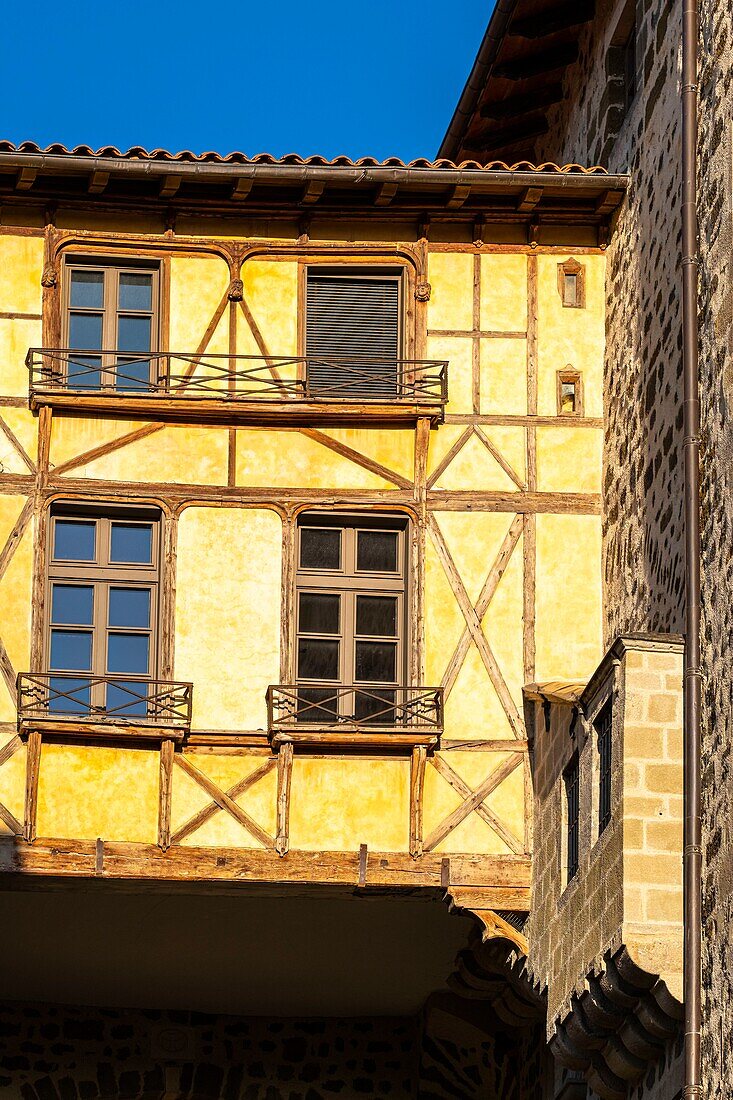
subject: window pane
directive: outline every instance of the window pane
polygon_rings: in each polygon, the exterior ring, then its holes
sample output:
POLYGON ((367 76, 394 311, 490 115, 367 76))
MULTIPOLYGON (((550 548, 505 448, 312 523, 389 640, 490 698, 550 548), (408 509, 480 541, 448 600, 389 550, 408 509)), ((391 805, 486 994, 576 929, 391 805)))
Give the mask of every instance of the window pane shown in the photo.
POLYGON ((396 645, 391 643, 373 642, 356 642, 355 680, 359 681, 376 682, 394 682, 396 678, 396 645))
POLYGON ((119 310, 129 310, 152 311, 152 274, 140 274, 120 273, 119 280, 119 310))
POLYGON ((102 349, 102 314, 94 314, 70 313, 69 332, 70 347, 74 349, 89 350, 102 349))
POLYGON ((92 633, 85 631, 73 631, 52 629, 51 637, 50 667, 55 670, 67 670, 71 671, 80 670, 91 671, 92 639, 92 633))
POLYGON ((70 714, 88 713, 90 708, 90 681, 84 678, 50 676, 49 681, 49 712, 59 714, 63 713, 70 714))
POLYGON ((151 317, 119 315, 118 320, 118 332, 117 347, 119 351, 143 352, 150 350, 151 342, 151 317))
POLYGON ((575 382, 569 381, 563 381, 561 384, 561 412, 574 412, 576 408, 576 395, 575 391, 576 387, 575 382))
POLYGON ((327 569, 336 569, 340 568, 341 550, 341 531, 336 529, 320 528, 301 528, 300 555, 300 568, 327 569))
POLYGON ((59 584, 54 584, 52 591, 52 623, 59 624, 93 625, 93 586, 86 586, 59 584))
POLYGON ((302 592, 299 596, 299 631, 306 633, 321 634, 338 634, 340 617, 340 596, 336 594, 319 594, 302 592))
POLYGON ((356 619, 356 634, 361 635, 370 635, 392 637, 397 637, 397 597, 389 597, 357 596, 356 619))
POLYGON ((109 592, 109 603, 108 626, 113 627, 131 627, 148 628, 150 624, 150 589, 118 588, 112 587, 109 592))
POLYGON ((54 546, 53 557, 58 560, 79 561, 95 561, 95 542, 96 522, 71 520, 56 518, 54 526, 54 546))
POLYGON ((309 688, 299 688, 297 693, 298 701, 298 708, 296 714, 296 721, 306 723, 328 722, 332 723, 336 720, 338 712, 338 700, 335 689, 309 688))
POLYGON ((85 308, 103 308, 104 281, 104 272, 95 270, 73 270, 71 274, 70 303, 72 307, 85 308))
POLYGON ((578 299, 577 291, 578 285, 578 278, 577 274, 569 273, 566 272, 564 276, 564 303, 568 306, 576 306, 578 299))
POLYGON ((67 367, 67 385, 71 388, 77 389, 82 388, 100 389, 102 384, 101 368, 102 362, 101 356, 85 356, 75 355, 69 359, 67 367))
POLYGON ((397 550, 398 536, 396 532, 371 531, 357 531, 357 567, 358 571, 383 572, 397 572, 397 550))
POLYGON ((108 637, 107 656, 107 671, 113 673, 119 672, 147 674, 149 666, 149 636, 144 634, 110 633, 108 637))
POLYGON ((322 640, 310 638, 300 638, 298 642, 298 677, 315 680, 338 680, 339 672, 339 642, 322 640))
POLYGON ((396 721, 396 715, 394 706, 395 698, 395 691, 386 691, 381 690, 361 691, 355 692, 354 707, 354 718, 362 721, 369 720, 376 724, 389 725, 394 725, 396 721))
POLYGON ((150 360, 146 359, 122 360, 118 359, 115 365, 115 389, 120 390, 139 390, 148 388, 150 380, 150 360))
POLYGON ((131 681, 115 680, 107 684, 106 693, 106 708, 108 713, 112 712, 114 717, 142 717, 147 716, 148 710, 147 698, 148 698, 149 685, 143 681, 131 681))
POLYGON ((111 525, 111 545, 110 560, 114 562, 149 564, 152 560, 152 525, 146 524, 128 524, 114 521, 111 525))

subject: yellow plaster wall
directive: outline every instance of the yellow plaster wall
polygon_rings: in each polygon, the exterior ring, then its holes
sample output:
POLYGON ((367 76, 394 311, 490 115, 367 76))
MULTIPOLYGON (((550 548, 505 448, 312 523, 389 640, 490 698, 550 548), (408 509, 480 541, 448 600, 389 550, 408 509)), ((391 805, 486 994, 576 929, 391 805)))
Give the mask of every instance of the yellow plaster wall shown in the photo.
POLYGON ((265 693, 268 685, 280 682, 279 659, 281 567, 281 521, 276 513, 263 509, 189 507, 184 511, 179 522, 176 613, 175 670, 176 679, 195 681, 193 729, 264 729, 266 725, 265 693))
MULTIPOLYGON (((24 813, 26 764, 26 748, 24 744, 0 768, 0 801, 22 824, 24 813)), ((9 730, 0 734, 0 749, 4 748, 15 735, 14 730, 9 730)), ((0 818, 0 836, 12 835, 12 830, 0 818)))
MULTIPOLYGON (((16 673, 29 670, 30 662, 31 597, 34 527, 32 521, 26 528, 0 580, 0 634, 12 668, 16 673)), ((27 499, 23 496, 0 496, 0 547, 4 546, 27 499)), ((10 691, 4 677, 0 677, 0 721, 14 722, 16 716, 15 697, 10 691)))

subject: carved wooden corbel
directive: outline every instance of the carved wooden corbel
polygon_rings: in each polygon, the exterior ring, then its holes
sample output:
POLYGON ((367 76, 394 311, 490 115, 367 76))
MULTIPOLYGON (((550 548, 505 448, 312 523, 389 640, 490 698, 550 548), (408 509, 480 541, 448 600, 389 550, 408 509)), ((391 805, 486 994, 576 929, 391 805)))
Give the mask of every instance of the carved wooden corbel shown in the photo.
POLYGON ((56 287, 58 283, 58 273, 53 264, 47 264, 43 270, 41 278, 41 284, 44 288, 48 289, 56 287))
POLYGON ((238 302, 243 300, 243 282, 241 278, 231 278, 228 294, 228 300, 232 302, 238 302))
POLYGON ((424 278, 417 281, 415 289, 415 299, 420 302, 427 302, 431 299, 432 288, 430 282, 424 278))

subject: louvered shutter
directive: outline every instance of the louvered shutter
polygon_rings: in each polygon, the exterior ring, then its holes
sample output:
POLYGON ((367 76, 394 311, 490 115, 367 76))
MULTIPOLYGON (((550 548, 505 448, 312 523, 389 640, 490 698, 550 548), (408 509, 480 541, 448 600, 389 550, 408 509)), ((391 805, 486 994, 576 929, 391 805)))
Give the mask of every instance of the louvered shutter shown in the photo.
POLYGON ((399 329, 399 277, 325 275, 313 273, 307 278, 306 351, 308 358, 308 380, 310 393, 320 398, 375 399, 396 396, 398 387, 399 329))

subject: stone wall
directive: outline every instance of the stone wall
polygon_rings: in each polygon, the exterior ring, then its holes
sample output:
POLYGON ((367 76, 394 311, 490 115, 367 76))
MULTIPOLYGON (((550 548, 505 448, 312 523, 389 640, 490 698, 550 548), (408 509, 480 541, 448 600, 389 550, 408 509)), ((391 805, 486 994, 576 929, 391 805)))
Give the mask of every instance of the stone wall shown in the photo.
POLYGON ((0 1005, 0 1100, 332 1100, 368 1100, 385 1095, 398 1100, 545 1100, 546 1051, 541 1028, 520 1033, 499 1026, 487 1007, 478 1028, 448 1015, 438 1024, 421 1014, 413 1018, 307 1019, 223 1017, 194 1012, 105 1009, 17 1003, 0 1005))
MULTIPOLYGON (((608 313, 604 511, 605 628, 607 640, 618 630, 683 630, 681 326, 679 299, 681 106, 680 101, 681 5, 664 0, 637 0, 640 90, 626 120, 608 119, 610 95, 604 60, 622 4, 601 0, 595 22, 584 34, 579 62, 569 71, 566 102, 549 112, 550 130, 537 152, 539 159, 592 161, 633 173, 631 190, 609 250, 608 313)), ((703 575, 703 822, 704 844, 703 931, 703 1052, 705 1096, 711 1100, 730 1096, 733 1083, 729 1046, 733 1012, 733 954, 729 931, 733 917, 733 807, 730 748, 733 737, 733 676, 730 648, 733 625, 728 594, 733 576, 732 460, 733 344, 731 121, 733 117, 733 13, 727 0, 700 0, 699 80, 700 364, 702 415, 703 575)))

